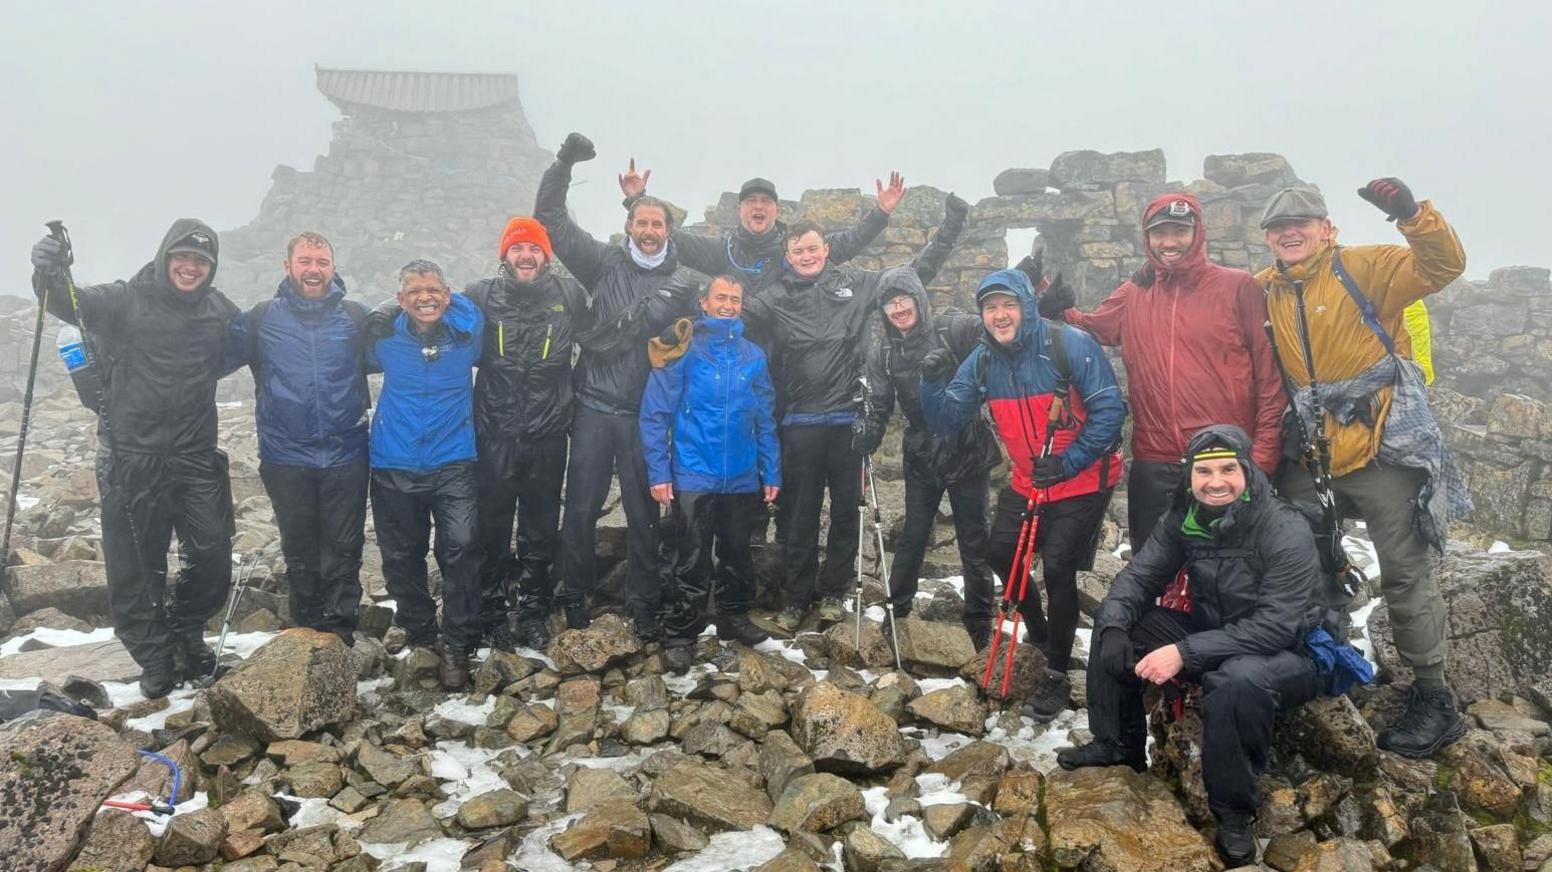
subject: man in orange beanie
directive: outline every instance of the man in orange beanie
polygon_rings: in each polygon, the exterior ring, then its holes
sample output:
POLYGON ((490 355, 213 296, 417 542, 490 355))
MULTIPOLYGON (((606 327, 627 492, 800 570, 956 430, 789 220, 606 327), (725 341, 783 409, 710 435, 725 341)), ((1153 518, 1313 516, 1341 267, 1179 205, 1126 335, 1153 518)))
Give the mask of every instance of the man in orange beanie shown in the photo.
POLYGON ((555 558, 568 435, 572 414, 571 364, 573 347, 572 314, 586 308, 584 290, 573 280, 550 273, 553 251, 546 228, 532 217, 520 216, 509 220, 499 240, 497 275, 471 284, 465 293, 485 315, 484 347, 475 386, 475 427, 477 450, 477 525, 484 558, 481 574, 483 623, 487 643, 509 650, 519 645, 541 650, 547 645, 552 596, 551 568, 555 558), (516 522, 517 551, 512 550, 514 518, 516 522))

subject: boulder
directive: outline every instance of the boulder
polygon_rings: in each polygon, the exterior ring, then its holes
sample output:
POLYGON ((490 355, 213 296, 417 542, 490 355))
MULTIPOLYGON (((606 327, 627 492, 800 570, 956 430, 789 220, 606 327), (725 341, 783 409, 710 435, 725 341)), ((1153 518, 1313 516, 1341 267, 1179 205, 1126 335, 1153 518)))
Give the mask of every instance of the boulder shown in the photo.
POLYGON ((601 687, 599 680, 594 677, 580 677, 561 682, 556 691, 556 708, 557 726, 547 746, 550 753, 561 751, 574 744, 584 744, 591 741, 597 724, 601 687))
POLYGON ((1477 867, 1473 847, 1467 831, 1472 821, 1460 810, 1453 792, 1441 791, 1429 795, 1422 810, 1409 821, 1411 857, 1418 864, 1426 863, 1443 872, 1473 872, 1477 867))
POLYGON ((986 710, 975 690, 968 686, 959 685, 932 691, 912 701, 906 706, 910 713, 918 719, 945 730, 979 737, 985 733, 986 710))
MULTIPOLYGON (((1446 675, 1451 686, 1465 698, 1486 699, 1506 694, 1529 695, 1532 685, 1552 670, 1552 569, 1552 557, 1537 552, 1467 553, 1452 550, 1446 553, 1438 569, 1440 587, 1447 606, 1446 633, 1452 647, 1446 675)), ((1402 684, 1411 682, 1411 675, 1395 648, 1387 609, 1382 601, 1370 616, 1368 630, 1381 671, 1402 684)))
POLYGON ((141 872, 152 859, 155 842, 145 823, 125 810, 106 808, 94 818, 82 848, 69 868, 76 869, 98 869, 102 872, 141 872))
POLYGON ((653 840, 665 853, 690 853, 702 850, 709 844, 709 839, 698 829, 673 816, 653 813, 648 816, 652 830, 653 840))
POLYGON ((951 781, 962 781, 973 776, 999 780, 1010 765, 1010 756, 1006 747, 1001 744, 987 741, 975 741, 928 765, 926 772, 945 775, 951 781))
POLYGON ((568 862, 584 859, 616 858, 625 859, 637 859, 646 856, 651 844, 651 827, 647 816, 631 800, 614 799, 599 804, 565 831, 554 836, 550 842, 552 849, 568 862))
POLYGON ((548 735, 557 727, 558 721, 554 708, 546 704, 536 703, 524 707, 511 717, 505 728, 507 735, 520 743, 529 743, 548 735))
POLYGON ((865 697, 842 690, 829 681, 820 681, 806 688, 798 698, 793 714, 792 737, 797 744, 812 760, 817 770, 849 774, 866 775, 890 770, 904 762, 907 752, 905 743, 894 720, 874 706, 865 697))
POLYGON ((1346 695, 1333 697, 1319 697, 1282 716, 1273 730, 1274 742, 1283 753, 1301 754, 1312 763, 1326 769, 1349 773, 1372 770, 1378 756, 1374 731, 1346 695))
POLYGON ((356 836, 362 844, 417 844, 421 842, 442 837, 443 833, 435 818, 425 804, 419 800, 408 798, 393 800, 382 806, 377 816, 369 819, 356 836))
POLYGON ((552 639, 547 653, 562 674, 571 675, 603 671, 606 667, 640 651, 641 645, 635 634, 623 618, 614 614, 606 614, 593 621, 589 627, 578 630, 568 629, 558 634, 552 639))
POLYGON ((897 847, 867 827, 859 826, 851 829, 844 839, 842 856, 843 868, 851 872, 878 872, 886 860, 906 860, 904 853, 897 847))
MULTIPOLYGON (((964 829, 951 840, 946 856, 949 870, 1004 870, 1008 872, 1034 872, 1048 868, 1043 860, 1049 849, 1048 840, 1035 816, 1020 815, 1002 820, 989 826, 974 826, 964 829)), ((1109 869, 1103 865, 1085 866, 1079 868, 1109 869)))
POLYGON ((133 682, 139 678, 141 670, 118 639, 112 639, 101 642, 23 652, 0 658, 0 679, 36 677, 42 675, 69 675, 100 682, 133 682))
POLYGON ((814 773, 793 778, 788 782, 774 806, 769 819, 770 826, 788 832, 826 832, 848 821, 865 817, 866 813, 862 796, 857 787, 845 779, 828 773, 814 773))
POLYGON ((1047 778, 1045 804, 1052 855, 1060 867, 1104 868, 1116 872, 1141 872, 1145 870, 1213 872, 1222 866, 1206 838, 1188 823, 1183 810, 1165 782, 1121 766, 1054 772, 1047 778))
POLYGON ((1362 842, 1349 838, 1341 838, 1313 845, 1302 854, 1292 872, 1367 872, 1381 866, 1375 860, 1368 846, 1362 842))
POLYGON ((111 728, 98 722, 62 714, 43 713, 0 724, 0 798, 0 855, 19 869, 62 870, 75 854, 102 801, 115 793, 121 784, 136 772, 140 761, 135 748, 118 737, 111 728))
POLYGON ((283 829, 285 825, 285 820, 278 805, 270 795, 256 788, 248 788, 221 805, 220 810, 227 821, 229 831, 254 830, 273 832, 283 829))
POLYGON ((662 707, 643 711, 638 709, 632 713, 620 727, 619 735, 621 740, 633 745, 650 745, 667 737, 671 723, 670 713, 662 707))
POLYGON ((372 780, 381 785, 390 789, 395 788, 412 777, 423 773, 419 765, 414 762, 387 751, 368 741, 363 741, 358 748, 356 763, 357 767, 372 780))
POLYGON ((748 830, 767 821, 773 806, 771 801, 751 780, 724 769, 716 769, 694 760, 685 759, 676 763, 654 780, 650 798, 651 810, 685 819, 691 823, 715 831, 748 830))
POLYGON ((532 674, 539 668, 535 661, 512 652, 492 648, 489 656, 479 665, 474 676, 474 693, 485 697, 503 688, 532 674))
POLYGON ((158 865, 172 867, 202 864, 215 860, 227 831, 226 820, 217 809, 203 808, 192 812, 173 816, 169 821, 165 831, 154 852, 154 859, 158 865))
POLYGON ((243 733, 267 741, 299 737, 324 726, 349 720, 356 715, 356 673, 344 643, 334 634, 298 628, 282 632, 254 652, 247 660, 219 680, 207 693, 212 717, 219 730, 243 733))
POLYGON ((898 621, 897 629, 901 660, 916 671, 927 675, 952 676, 976 657, 976 650, 967 632, 961 624, 927 621, 912 617, 898 621))
POLYGON ((345 776, 340 766, 319 760, 305 763, 283 770, 278 777, 281 782, 286 784, 290 793, 301 798, 329 798, 341 790, 345 784, 345 776))
POLYGON ((741 693, 728 720, 728 727, 752 739, 761 740, 770 730, 786 725, 789 719, 785 701, 780 694, 772 689, 761 693, 741 693))
POLYGON ((469 830, 473 830, 507 826, 519 822, 528 815, 529 799, 508 788, 500 788, 476 796, 466 801, 459 807, 456 817, 459 825, 469 830))
POLYGON ((606 801, 617 799, 635 800, 636 790, 618 773, 610 769, 583 767, 576 768, 567 781, 565 789, 565 810, 568 814, 586 811, 606 801))
POLYGON ((1471 831, 1469 835, 1480 862, 1480 868, 1489 872, 1519 872, 1524 866, 1524 857, 1514 825, 1506 823, 1477 828, 1471 831))
POLYGON ((986 687, 980 688, 990 650, 989 644, 960 669, 959 675, 990 698, 997 700, 1023 700, 1033 693, 1040 683, 1046 670, 1047 661, 1043 653, 1033 645, 1020 644, 1015 647, 1012 675, 1008 682, 1007 692, 1003 694, 1002 685, 1006 668, 1006 638, 998 647, 992 673, 986 687))
POLYGON ((360 854, 360 846, 349 833, 342 832, 337 824, 327 823, 284 832, 270 836, 263 841, 266 851, 288 866, 292 864, 310 869, 342 868, 333 864, 360 854))
POLYGON ((992 809, 997 812, 1006 816, 1021 814, 1035 815, 1038 811, 1039 798, 1043 785, 1044 779, 1040 772, 1032 770, 1018 770, 1004 773, 998 785, 992 809))
POLYGON ((1044 193, 1050 182, 1050 171, 1040 168, 1010 168, 999 173, 993 180, 994 193, 998 196, 1033 194, 1044 193))
POLYGON ((438 672, 440 658, 432 649, 423 647, 411 648, 408 655, 396 661, 393 671, 394 675, 394 687, 395 691, 424 690, 440 690, 440 682, 438 672))
POLYGON ((73 560, 56 563, 10 567, 8 598, 16 614, 22 616, 41 609, 51 608, 75 618, 87 620, 108 614, 109 610, 105 564, 97 561, 73 560))
POLYGON ((1228 188, 1234 188, 1249 184, 1267 185, 1280 188, 1300 183, 1288 161, 1281 155, 1270 153, 1242 153, 1244 154, 1210 155, 1204 159, 1204 178, 1228 188))
POLYGON ((774 730, 766 734, 760 748, 757 765, 760 774, 765 782, 767 792, 773 802, 779 798, 786 785, 791 779, 814 772, 813 762, 785 731, 774 730))
POLYGON ((1125 181, 1136 181, 1162 183, 1166 181, 1165 156, 1161 148, 1146 151, 1103 153, 1091 150, 1084 150, 1063 152, 1053 160, 1050 170, 1050 184, 1061 189, 1080 184, 1104 184, 1125 181))
POLYGON ((843 621, 830 627, 823 634, 828 655, 833 662, 852 668, 883 668, 893 664, 894 656, 880 623, 865 619, 862 623, 862 648, 857 648, 857 627, 855 621, 843 621))

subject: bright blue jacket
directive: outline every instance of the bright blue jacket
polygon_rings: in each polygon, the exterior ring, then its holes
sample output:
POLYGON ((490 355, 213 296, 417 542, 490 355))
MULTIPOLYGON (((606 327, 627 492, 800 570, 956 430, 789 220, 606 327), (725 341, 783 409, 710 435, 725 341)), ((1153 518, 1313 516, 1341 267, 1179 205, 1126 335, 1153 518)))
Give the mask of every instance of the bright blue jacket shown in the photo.
POLYGON ((764 351, 744 338, 742 320, 702 317, 697 321, 689 348, 682 357, 650 373, 638 420, 651 484, 672 483, 677 491, 723 493, 758 492, 762 486, 781 487, 780 454, 774 418, 774 392, 764 351))
POLYGON ((281 281, 273 299, 230 321, 228 332, 229 359, 235 364, 247 363, 254 373, 259 457, 266 463, 309 468, 331 468, 366 459, 368 450, 368 409, 370 398, 363 368, 364 342, 358 319, 346 310, 345 290, 338 278, 321 299, 312 300, 299 295, 289 278, 281 281))
POLYGON ((428 472, 454 462, 475 459, 472 369, 481 357, 484 318, 478 308, 462 294, 454 292, 442 318, 435 359, 430 359, 420 338, 412 334, 407 314, 401 312, 394 318, 392 334, 369 345, 368 364, 382 368, 384 379, 371 429, 371 464, 375 468, 428 472))

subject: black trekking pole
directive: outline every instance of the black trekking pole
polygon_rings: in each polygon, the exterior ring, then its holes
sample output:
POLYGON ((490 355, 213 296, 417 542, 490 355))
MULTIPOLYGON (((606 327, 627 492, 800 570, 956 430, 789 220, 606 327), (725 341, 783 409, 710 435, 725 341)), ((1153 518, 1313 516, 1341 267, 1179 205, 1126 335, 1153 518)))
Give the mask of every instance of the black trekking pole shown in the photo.
POLYGON ((47 282, 40 271, 33 276, 34 289, 39 298, 37 314, 32 342, 17 445, 11 477, 3 536, 0 540, 0 575, 9 565, 11 552, 10 548, 17 505, 25 447, 30 427, 30 416, 34 394, 41 342, 47 306, 47 282))

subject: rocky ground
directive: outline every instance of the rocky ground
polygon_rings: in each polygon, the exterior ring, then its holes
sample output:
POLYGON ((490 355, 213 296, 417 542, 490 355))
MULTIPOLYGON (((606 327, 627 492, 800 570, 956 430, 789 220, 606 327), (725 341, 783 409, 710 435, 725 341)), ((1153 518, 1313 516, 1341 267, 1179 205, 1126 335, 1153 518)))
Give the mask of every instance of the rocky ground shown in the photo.
MULTIPOLYGON (((609 597, 620 570, 608 573, 600 618, 590 630, 560 632, 547 652, 483 653, 472 694, 437 691, 434 662, 393 628, 373 545, 366 550, 368 603, 354 648, 312 631, 285 629, 284 571, 271 512, 258 481, 247 387, 225 396, 221 440, 232 458, 239 550, 258 566, 226 655, 235 668, 213 686, 147 702, 135 690, 136 670, 106 627, 106 590, 97 542, 90 419, 65 392, 39 403, 25 464, 18 541, 22 558, 0 598, 0 690, 51 685, 99 710, 98 720, 37 715, 0 728, 0 867, 24 869, 423 870, 906 870, 1218 870, 1199 772, 1200 722, 1190 704, 1175 722, 1155 717, 1152 770, 1055 771, 1053 749, 1084 735, 1082 656, 1075 663, 1073 711, 1042 727, 977 689, 983 658, 957 623, 960 596, 952 576, 925 581, 917 615, 898 627, 904 670, 896 670, 879 607, 868 607, 860 647, 852 624, 775 639, 751 650, 703 636, 689 676, 665 676, 660 651, 641 649, 609 597), (175 815, 100 808, 108 799, 176 799, 175 815), (156 750, 180 765, 176 794, 166 766, 136 751, 156 750)), ((1552 569, 1543 555, 1461 546, 1441 567, 1455 648, 1451 680, 1468 698, 1469 735, 1431 761, 1410 761, 1376 750, 1373 734, 1401 709, 1402 691, 1387 683, 1307 705, 1280 722, 1258 823, 1266 867, 1282 870, 1430 869, 1552 870, 1552 733, 1549 729, 1552 569)), ((1384 679, 1405 677, 1388 638, 1388 617, 1375 599, 1354 613, 1384 679)), ((1009 697, 1020 699, 1044 664, 1033 647, 1018 648, 1009 697)), ((1090 613, 1120 561, 1108 552, 1083 582, 1083 608, 1090 613)), ((942 523, 928 565, 935 576, 953 572, 951 525, 942 523)), ((599 540, 606 566, 619 562, 624 523, 612 513, 599 540)), ((0 450, 10 459, 19 408, 0 406, 0 450)), ((886 515, 898 526, 899 483, 882 481, 886 515)), ((870 603, 883 593, 873 577, 864 587, 870 603)))

